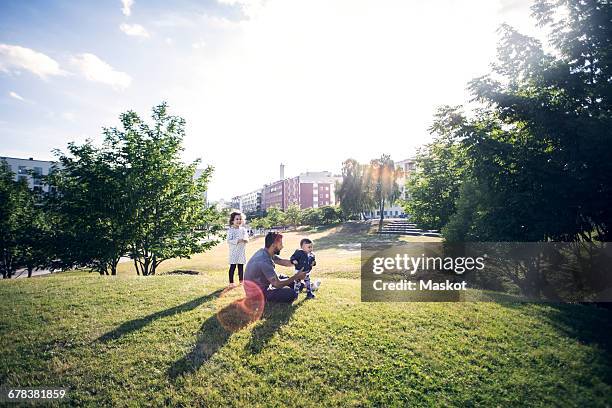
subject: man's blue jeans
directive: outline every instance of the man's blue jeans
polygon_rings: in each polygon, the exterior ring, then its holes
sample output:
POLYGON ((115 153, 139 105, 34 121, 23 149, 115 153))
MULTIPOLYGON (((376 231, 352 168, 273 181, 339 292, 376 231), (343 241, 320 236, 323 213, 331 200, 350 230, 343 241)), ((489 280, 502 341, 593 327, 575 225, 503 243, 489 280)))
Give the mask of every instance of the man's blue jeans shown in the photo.
POLYGON ((286 303, 292 303, 299 295, 294 291, 292 287, 283 287, 281 288, 266 289, 264 293, 265 298, 267 302, 286 303))

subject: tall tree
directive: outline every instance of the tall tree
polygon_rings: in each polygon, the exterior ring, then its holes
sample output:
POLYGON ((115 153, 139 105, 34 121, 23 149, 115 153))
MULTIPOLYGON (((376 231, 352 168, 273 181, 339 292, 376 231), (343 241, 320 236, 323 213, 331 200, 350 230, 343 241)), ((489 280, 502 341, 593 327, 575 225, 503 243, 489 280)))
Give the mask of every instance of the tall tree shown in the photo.
POLYGON ((88 140, 82 145, 70 143, 66 154, 56 151, 60 163, 47 178, 47 183, 56 187, 50 194, 47 202, 50 216, 55 220, 54 235, 56 258, 56 266, 66 269, 76 267, 88 268, 103 274, 115 275, 120 258, 128 253, 128 245, 132 232, 130 220, 135 216, 125 199, 125 172, 115 151, 107 145, 100 148, 88 140))
POLYGON ((301 211, 298 205, 294 204, 291 204, 285 211, 285 215, 286 221, 287 223, 295 228, 299 225, 301 221, 302 215, 301 211))
POLYGON ((448 177, 431 169, 416 174, 408 183, 412 199, 406 209, 443 227, 452 220, 445 230, 455 237, 473 240, 530 241, 555 240, 609 240, 612 211, 608 203, 612 201, 612 71, 610 66, 612 45, 612 9, 607 2, 591 0, 536 1, 533 10, 538 22, 550 30, 555 54, 547 54, 537 40, 521 34, 507 25, 501 26, 497 60, 490 74, 472 81, 469 89, 482 107, 468 118, 451 108, 441 111, 435 123, 437 152, 434 148, 423 158, 422 165, 445 155, 454 159, 446 162, 445 166, 455 168, 448 177), (442 197, 442 205, 435 204, 435 196, 442 197), (467 196, 476 194, 479 198, 478 202, 467 196), (568 13, 558 13, 563 7, 568 13), (461 187, 465 181, 471 185, 461 187))
POLYGON ((401 174, 401 170, 395 166, 394 162, 389 155, 382 155, 379 159, 374 159, 370 162, 369 173, 369 178, 373 186, 373 197, 379 209, 380 213, 379 230, 382 230, 384 215, 385 202, 391 204, 400 197, 400 191, 396 181, 401 174))
POLYGON ((45 220, 38 194, 30 190, 25 181, 15 181, 13 173, 9 169, 5 161, 0 160, 0 268, 3 278, 11 278, 18 268, 28 268, 28 276, 30 276, 33 269, 46 263, 47 253, 43 249, 43 245, 46 240, 45 233, 45 220))
POLYGON ((343 162, 342 173, 342 180, 336 187, 336 195, 343 212, 347 217, 353 217, 361 214, 375 205, 372 192, 371 180, 368 177, 368 166, 359 163, 354 159, 350 158, 343 162))
POLYGON ((170 115, 165 103, 153 108, 152 116, 153 124, 148 126, 133 110, 121 115, 122 130, 115 128, 105 129, 105 143, 114 154, 123 176, 122 193, 127 212, 132 214, 127 224, 132 232, 129 237, 129 251, 138 275, 154 275, 159 265, 165 260, 176 257, 188 257, 192 254, 204 251, 217 244, 218 240, 214 238, 222 228, 215 208, 205 206, 204 195, 214 168, 208 166, 198 178, 194 177, 199 160, 185 166, 180 158, 185 130, 185 119, 170 115))
POLYGON ((49 178, 49 182, 57 187, 57 191, 50 201, 50 206, 60 223, 58 230, 58 257, 64 267, 75 266, 89 267, 103 274, 116 274, 117 264, 122 256, 129 255, 133 260, 137 275, 153 275, 164 260, 175 257, 188 257, 194 253, 204 251, 218 242, 217 236, 222 227, 219 215, 214 207, 205 207, 204 194, 213 170, 210 166, 196 179, 194 175, 198 161, 185 165, 180 159, 185 122, 182 118, 168 115, 165 103, 153 108, 153 125, 148 125, 134 112, 130 111, 121 115, 122 128, 104 128, 104 144, 98 148, 89 141, 82 145, 69 144, 69 155, 59 154, 61 166, 49 178))

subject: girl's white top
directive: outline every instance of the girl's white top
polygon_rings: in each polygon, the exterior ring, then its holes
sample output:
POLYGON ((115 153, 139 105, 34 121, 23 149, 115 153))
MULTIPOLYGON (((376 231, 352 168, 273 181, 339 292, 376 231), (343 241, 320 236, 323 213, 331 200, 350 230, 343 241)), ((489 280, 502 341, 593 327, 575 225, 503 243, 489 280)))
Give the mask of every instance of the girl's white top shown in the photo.
POLYGON ((227 237, 227 241, 229 245, 229 264, 246 264, 246 258, 245 251, 246 243, 242 242, 240 243, 237 241, 241 239, 248 240, 248 233, 245 227, 241 226, 237 228, 231 227, 228 228, 227 237))

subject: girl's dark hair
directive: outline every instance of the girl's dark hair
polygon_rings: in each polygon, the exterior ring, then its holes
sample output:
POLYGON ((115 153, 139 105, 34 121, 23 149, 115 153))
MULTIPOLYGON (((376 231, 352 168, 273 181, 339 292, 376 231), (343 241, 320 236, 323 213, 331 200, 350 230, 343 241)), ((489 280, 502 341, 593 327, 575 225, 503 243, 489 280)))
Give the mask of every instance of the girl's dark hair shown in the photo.
POLYGON ((233 225, 233 224, 235 217, 239 215, 242 216, 242 213, 240 212, 233 212, 230 214, 229 223, 230 226, 233 225))

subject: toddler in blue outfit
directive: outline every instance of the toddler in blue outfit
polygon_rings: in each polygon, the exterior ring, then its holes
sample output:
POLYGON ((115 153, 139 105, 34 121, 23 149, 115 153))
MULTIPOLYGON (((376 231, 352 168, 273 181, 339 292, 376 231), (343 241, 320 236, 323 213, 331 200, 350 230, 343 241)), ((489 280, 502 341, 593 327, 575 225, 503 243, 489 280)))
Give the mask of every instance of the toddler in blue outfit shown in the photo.
POLYGON ((296 281, 294 284, 294 289, 298 294, 305 286, 307 290, 307 299, 311 299, 315 297, 313 290, 313 286, 311 283, 310 274, 312 267, 316 265, 315 255, 312 253, 313 247, 313 242, 309 239, 305 238, 300 241, 300 249, 296 250, 289 260, 295 265, 296 272, 302 270, 307 272, 304 282, 296 281))

